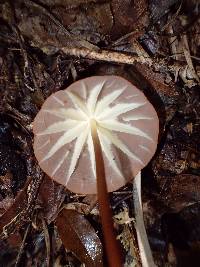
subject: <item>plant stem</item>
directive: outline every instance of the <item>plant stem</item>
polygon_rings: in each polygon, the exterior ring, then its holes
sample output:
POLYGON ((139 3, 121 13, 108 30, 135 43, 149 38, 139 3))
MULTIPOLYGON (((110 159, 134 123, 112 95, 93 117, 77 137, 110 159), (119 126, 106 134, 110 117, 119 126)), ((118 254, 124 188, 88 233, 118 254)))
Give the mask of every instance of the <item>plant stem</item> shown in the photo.
POLYGON ((142 265, 142 267, 156 267, 155 263, 154 262, 149 243, 144 223, 142 206, 141 191, 141 173, 140 171, 134 179, 133 184, 133 197, 135 213, 135 219, 136 221, 135 226, 137 234, 138 243, 140 254, 142 265))
POLYGON ((94 145, 95 156, 96 166, 97 188, 99 208, 101 219, 103 231, 105 245, 107 257, 108 259, 109 267, 122 267, 122 260, 120 248, 118 243, 116 239, 116 237, 113 226, 112 213, 110 206, 106 183, 105 172, 103 157, 100 143, 99 138, 97 133, 96 122, 95 120, 91 120, 92 137, 94 145))

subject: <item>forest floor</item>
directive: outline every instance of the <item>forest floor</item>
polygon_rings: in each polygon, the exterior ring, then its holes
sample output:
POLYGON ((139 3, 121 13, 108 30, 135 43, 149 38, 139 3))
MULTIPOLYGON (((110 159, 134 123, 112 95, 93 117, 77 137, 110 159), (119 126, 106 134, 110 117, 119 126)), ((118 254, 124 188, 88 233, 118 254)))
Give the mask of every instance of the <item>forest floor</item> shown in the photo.
MULTIPOLYGON (((69 266, 73 267, 84 266, 100 266, 103 248, 101 226, 95 196, 87 196, 74 194, 54 182, 41 171, 34 156, 33 143, 32 122, 46 98, 54 92, 64 89, 76 80, 94 75, 119 75, 130 81, 144 92, 157 111, 160 121, 160 132, 157 152, 149 164, 142 172, 142 197, 145 224, 155 263, 158 267, 188 266, 192 267, 199 266, 200 258, 200 100, 200 6, 199 0, 148 0, 25 0, 5 1, 0 0, 0 234, 0 266, 69 266), (66 214, 62 234, 58 232, 57 224, 61 207, 65 207, 66 214), (89 238, 98 249, 93 252, 87 243, 89 238), (63 232, 72 234, 63 236, 63 232), (60 239, 65 240, 65 247, 60 239)), ((123 248, 125 267, 141 266, 139 256, 134 224, 133 200, 132 183, 110 194, 111 203, 115 219, 115 227, 123 248)))

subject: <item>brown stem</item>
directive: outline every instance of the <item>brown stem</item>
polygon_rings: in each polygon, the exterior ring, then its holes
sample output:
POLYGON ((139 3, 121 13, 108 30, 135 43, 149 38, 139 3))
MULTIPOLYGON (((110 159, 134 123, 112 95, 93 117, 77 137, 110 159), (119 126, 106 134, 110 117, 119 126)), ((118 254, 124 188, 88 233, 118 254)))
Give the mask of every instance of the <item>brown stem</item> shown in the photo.
POLYGON ((103 231, 105 245, 108 261, 110 267, 122 267, 122 260, 120 248, 118 243, 116 239, 116 237, 113 226, 112 213, 109 202, 109 197, 108 195, 106 182, 105 175, 105 171, 103 157, 99 139, 96 128, 96 124, 95 120, 91 120, 92 137, 94 145, 95 156, 96 166, 97 188, 99 207, 103 231))

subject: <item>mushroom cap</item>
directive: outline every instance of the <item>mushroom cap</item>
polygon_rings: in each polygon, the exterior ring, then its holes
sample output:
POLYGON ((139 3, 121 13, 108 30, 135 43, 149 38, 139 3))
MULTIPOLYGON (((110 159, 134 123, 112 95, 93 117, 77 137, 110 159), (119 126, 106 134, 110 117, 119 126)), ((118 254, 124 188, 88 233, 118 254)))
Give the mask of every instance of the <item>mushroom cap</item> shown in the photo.
POLYGON ((70 190, 76 193, 87 194, 93 194, 97 192, 96 183, 96 167, 94 149, 91 133, 91 120, 95 119, 97 127, 97 131, 103 154, 107 186, 109 192, 116 190, 125 184, 138 174, 141 169, 146 166, 156 151, 159 128, 159 122, 157 114, 155 110, 143 93, 128 81, 118 76, 94 76, 81 80, 77 81, 64 90, 61 90, 48 97, 33 122, 34 142, 34 152, 41 168, 55 181, 66 186, 70 190))

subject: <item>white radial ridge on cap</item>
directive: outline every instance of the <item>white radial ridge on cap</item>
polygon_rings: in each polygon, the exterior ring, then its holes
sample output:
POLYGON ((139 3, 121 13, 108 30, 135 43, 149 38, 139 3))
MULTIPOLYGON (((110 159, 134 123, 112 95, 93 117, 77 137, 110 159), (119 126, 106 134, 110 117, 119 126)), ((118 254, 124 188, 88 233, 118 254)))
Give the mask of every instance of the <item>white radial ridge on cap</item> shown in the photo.
POLYGON ((50 143, 50 139, 48 137, 47 141, 46 141, 37 149, 41 150, 45 147, 50 143))
POLYGON ((143 145, 139 145, 139 147, 149 153, 151 153, 150 149, 147 147, 143 145))
POLYGON ((87 97, 87 90, 88 92, 87 86, 85 82, 82 81, 80 82, 83 95, 83 98, 86 99, 87 97))
POLYGON ((97 103, 95 110, 95 115, 99 114, 100 115, 103 111, 107 109, 109 105, 123 93, 124 89, 119 89, 121 90, 117 90, 104 97, 104 98, 97 103))
POLYGON ((54 109, 50 110, 48 109, 44 109, 43 111, 55 116, 65 119, 69 117, 70 119, 74 120, 78 120, 80 121, 86 119, 86 116, 79 112, 78 111, 78 110, 71 108, 66 109, 64 108, 60 108, 58 109, 54 109))
MULTIPOLYGON (((146 100, 134 101, 134 97, 130 104, 120 100, 122 94, 130 88, 126 85, 120 89, 113 87, 117 87, 117 83, 107 83, 105 79, 89 89, 86 81, 81 81, 80 88, 87 90, 85 99, 73 91, 64 91, 71 102, 71 107, 66 108, 61 100, 55 95, 52 96, 55 101, 61 105, 57 108, 50 109, 46 107, 43 111, 47 117, 52 115, 57 117, 58 121, 54 122, 44 129, 36 133, 38 137, 48 135, 48 152, 42 145, 40 149, 44 151, 44 155, 40 162, 41 163, 53 157, 55 153, 66 145, 73 141, 73 147, 71 150, 66 146, 66 151, 61 159, 57 160, 53 172, 54 176, 64 163, 65 159, 68 158, 69 164, 66 174, 66 185, 75 171, 82 152, 86 146, 86 150, 89 155, 88 157, 91 163, 91 167, 94 178, 96 175, 96 170, 94 146, 91 133, 91 119, 96 119, 96 127, 103 153, 109 163, 109 167, 120 177, 124 177, 116 160, 114 154, 115 149, 119 150, 129 158, 143 166, 144 162, 137 153, 131 150, 124 141, 119 138, 118 133, 124 133, 133 136, 139 136, 147 142, 153 142, 152 136, 138 127, 134 126, 134 121, 141 120, 153 120, 152 116, 142 115, 138 115, 137 109, 147 104, 146 100), (57 138, 53 143, 54 138, 51 139, 51 135, 57 138), (105 91, 109 88, 108 93, 105 91), (134 116, 135 109, 137 112, 134 116), (121 115, 122 119, 118 120, 121 115)), ((139 148, 149 152, 149 150, 147 146, 138 144, 139 148)), ((133 89, 133 96, 136 94, 133 89)))
POLYGON ((107 129, 107 130, 116 131, 124 133, 126 133, 134 135, 138 135, 143 137, 151 141, 153 141, 151 137, 147 134, 138 128, 130 125, 119 122, 116 120, 105 120, 105 121, 98 122, 100 126, 107 129))
POLYGON ((83 115, 87 116, 89 115, 89 111, 86 104, 84 100, 80 98, 81 97, 71 92, 67 92, 68 95, 75 106, 77 109, 78 107, 79 112, 85 114, 83 115))
POLYGON ((146 104, 147 103, 131 103, 133 104, 127 103, 123 103, 121 104, 116 104, 115 106, 111 107, 109 107, 103 110, 102 113, 96 115, 99 120, 111 119, 118 117, 118 116, 127 112, 133 110, 146 104))
POLYGON ((127 156, 132 158, 137 161, 141 164, 144 165, 144 164, 141 159, 137 157, 134 153, 130 151, 128 147, 118 138, 116 134, 112 133, 108 130, 104 129, 106 128, 98 127, 98 130, 109 139, 110 142, 114 144, 117 148, 124 152, 127 156))
POLYGON ((73 154, 71 160, 71 162, 69 168, 69 172, 68 172, 66 184, 67 184, 68 181, 74 171, 75 168, 78 160, 79 158, 85 143, 88 135, 88 128, 89 128, 87 125, 86 127, 80 135, 81 136, 78 136, 74 147, 73 154))
POLYGON ((123 119, 125 121, 130 121, 145 120, 153 120, 153 117, 149 117, 144 115, 131 115, 127 116, 124 116, 123 119))
POLYGON ((90 113, 91 115, 95 113, 94 112, 96 105, 99 94, 103 88, 103 87, 105 83, 104 81, 102 84, 97 84, 93 89, 90 94, 88 98, 87 105, 87 106, 90 111, 90 113))
POLYGON ((52 95, 52 98, 54 98, 56 102, 60 104, 62 106, 64 106, 64 104, 59 98, 54 95, 52 95))
POLYGON ((57 141, 52 147, 47 154, 42 160, 41 162, 46 160, 53 156, 58 150, 68 143, 69 143, 78 137, 80 134, 84 129, 86 124, 85 123, 81 123, 81 124, 65 132, 57 141))
POLYGON ((66 131, 70 128, 72 128, 77 125, 77 122, 73 120, 68 119, 70 120, 60 121, 55 123, 51 125, 43 131, 38 133, 38 135, 44 135, 57 133, 61 132, 66 131))
POLYGON ((57 171, 58 169, 59 171, 59 169, 64 162, 67 157, 69 153, 69 151, 67 150, 64 156, 59 159, 56 166, 53 171, 51 175, 53 176, 53 174, 54 176, 57 171))

